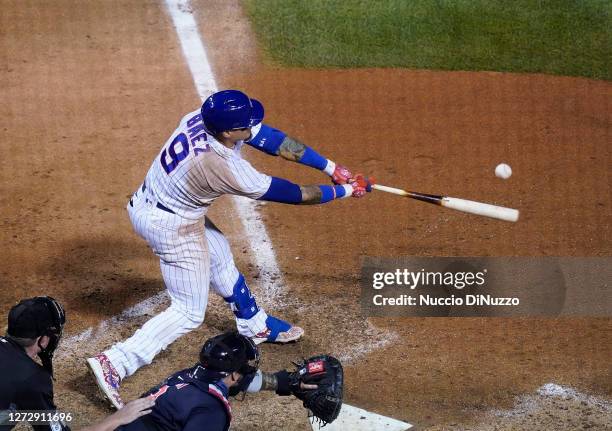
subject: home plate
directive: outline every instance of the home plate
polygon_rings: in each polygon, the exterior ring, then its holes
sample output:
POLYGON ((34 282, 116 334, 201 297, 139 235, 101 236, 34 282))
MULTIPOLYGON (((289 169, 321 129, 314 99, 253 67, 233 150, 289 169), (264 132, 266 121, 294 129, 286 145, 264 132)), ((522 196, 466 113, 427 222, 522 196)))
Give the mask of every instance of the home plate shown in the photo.
MULTIPOLYGON (((376 414, 347 404, 343 404, 339 416, 333 423, 329 424, 323 428, 326 431, 389 431, 404 431, 413 428, 411 424, 388 417, 376 414)), ((312 423, 312 429, 318 431, 320 426, 316 423, 312 423)))

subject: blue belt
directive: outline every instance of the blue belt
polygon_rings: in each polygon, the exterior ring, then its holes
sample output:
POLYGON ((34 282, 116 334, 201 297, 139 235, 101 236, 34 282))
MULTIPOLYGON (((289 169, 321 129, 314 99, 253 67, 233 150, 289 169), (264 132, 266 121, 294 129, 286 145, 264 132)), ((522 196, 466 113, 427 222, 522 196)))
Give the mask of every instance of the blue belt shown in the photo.
MULTIPOLYGON (((174 211, 165 206, 159 202, 157 202, 156 205, 157 208, 172 214, 176 214, 174 211)), ((146 185, 144 182, 141 188, 141 191, 144 192, 146 191, 146 185)), ((132 208, 133 206, 133 201, 134 200, 130 199, 129 203, 132 208)), ((145 200, 148 202, 153 202, 148 199, 145 200)))

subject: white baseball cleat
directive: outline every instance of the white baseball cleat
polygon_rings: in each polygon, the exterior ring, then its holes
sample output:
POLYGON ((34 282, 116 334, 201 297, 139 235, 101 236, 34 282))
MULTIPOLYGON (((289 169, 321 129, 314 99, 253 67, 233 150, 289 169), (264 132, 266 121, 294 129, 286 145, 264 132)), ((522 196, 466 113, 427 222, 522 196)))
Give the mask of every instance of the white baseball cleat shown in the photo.
POLYGON ((124 404, 118 391, 121 379, 117 371, 105 354, 100 354, 92 358, 87 358, 87 364, 101 392, 116 409, 123 408, 124 404))
POLYGON ((256 345, 266 342, 277 343, 287 343, 296 341, 302 337, 304 333, 304 329, 297 326, 293 326, 282 320, 269 315, 266 320, 267 329, 251 337, 256 345))

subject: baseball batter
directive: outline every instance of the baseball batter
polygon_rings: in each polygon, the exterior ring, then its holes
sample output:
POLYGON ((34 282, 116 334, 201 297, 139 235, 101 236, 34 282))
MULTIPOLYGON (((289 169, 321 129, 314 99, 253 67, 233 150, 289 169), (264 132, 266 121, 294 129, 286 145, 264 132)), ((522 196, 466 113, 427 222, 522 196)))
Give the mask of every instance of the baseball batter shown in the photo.
POLYGON ((285 343, 299 339, 304 333, 303 329, 269 315, 259 307, 243 276, 237 269, 227 240, 223 234, 206 216, 208 208, 219 197, 225 194, 244 196, 254 199, 291 204, 320 204, 347 197, 362 197, 370 190, 369 183, 360 175, 354 175, 347 169, 322 156, 304 144, 280 131, 262 123, 265 111, 261 103, 236 90, 224 90, 211 95, 199 109, 184 116, 153 162, 142 185, 138 187, 127 207, 133 227, 159 257, 162 275, 171 300, 170 307, 144 324, 133 336, 87 361, 99 387, 116 408, 124 405, 118 391, 121 380, 132 374, 143 365, 149 364, 158 353, 179 337, 196 328, 203 322, 208 301, 209 284, 228 303, 235 316, 239 333, 253 339, 255 343, 268 342, 285 343), (331 177, 334 185, 319 185, 301 186, 286 180, 261 173, 240 156, 240 151, 244 143, 264 152, 321 170, 331 177))

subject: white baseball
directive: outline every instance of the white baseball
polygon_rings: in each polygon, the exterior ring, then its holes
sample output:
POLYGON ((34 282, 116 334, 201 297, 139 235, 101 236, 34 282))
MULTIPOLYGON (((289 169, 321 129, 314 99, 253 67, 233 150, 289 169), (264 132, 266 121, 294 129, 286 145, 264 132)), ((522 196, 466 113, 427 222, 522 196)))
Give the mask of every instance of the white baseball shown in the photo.
POLYGON ((495 173, 496 177, 504 179, 508 179, 512 174, 512 170, 510 166, 509 165, 504 163, 499 163, 495 169, 495 173))

